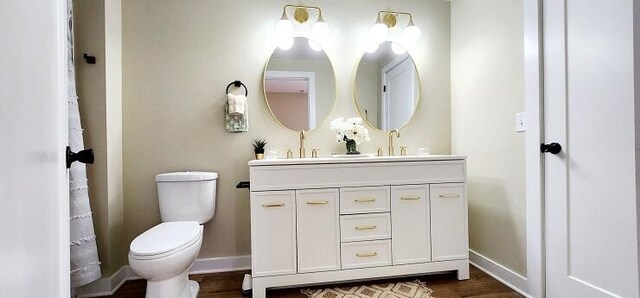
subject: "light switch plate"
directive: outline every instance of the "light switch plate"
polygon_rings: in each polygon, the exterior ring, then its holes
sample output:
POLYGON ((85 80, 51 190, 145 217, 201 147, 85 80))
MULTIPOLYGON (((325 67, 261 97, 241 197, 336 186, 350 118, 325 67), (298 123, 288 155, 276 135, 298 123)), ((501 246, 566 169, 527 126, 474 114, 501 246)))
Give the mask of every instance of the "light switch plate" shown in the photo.
POLYGON ((526 130, 526 113, 524 112, 520 112, 522 113, 517 113, 515 119, 516 117, 516 131, 519 132, 525 132, 526 130))

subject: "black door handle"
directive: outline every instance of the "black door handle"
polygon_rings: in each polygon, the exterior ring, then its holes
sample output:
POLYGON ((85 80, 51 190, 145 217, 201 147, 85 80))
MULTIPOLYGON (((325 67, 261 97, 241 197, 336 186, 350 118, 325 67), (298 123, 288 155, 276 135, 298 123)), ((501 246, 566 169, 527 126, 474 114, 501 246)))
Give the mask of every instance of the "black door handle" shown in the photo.
POLYGON ((67 146, 66 149, 66 165, 67 169, 70 168, 71 164, 76 161, 87 164, 93 164, 94 162, 94 154, 92 149, 88 149, 82 150, 76 153, 72 152, 69 146, 67 146))
POLYGON ((545 144, 541 144, 540 149, 542 153, 547 153, 547 152, 555 155, 561 152, 562 150, 562 146, 559 144, 554 142, 554 143, 545 144))

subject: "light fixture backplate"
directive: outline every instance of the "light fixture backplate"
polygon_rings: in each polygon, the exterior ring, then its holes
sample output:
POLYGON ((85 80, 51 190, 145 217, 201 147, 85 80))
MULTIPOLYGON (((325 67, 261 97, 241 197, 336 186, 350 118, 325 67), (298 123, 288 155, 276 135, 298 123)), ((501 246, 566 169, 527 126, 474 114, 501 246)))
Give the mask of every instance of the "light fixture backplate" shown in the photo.
POLYGON ((392 28, 396 26, 397 22, 397 15, 392 13, 389 13, 385 15, 383 19, 384 24, 389 28, 392 28))
POLYGON ((307 22, 309 18, 309 14, 307 8, 301 7, 296 7, 294 14, 294 19, 301 24, 307 22))

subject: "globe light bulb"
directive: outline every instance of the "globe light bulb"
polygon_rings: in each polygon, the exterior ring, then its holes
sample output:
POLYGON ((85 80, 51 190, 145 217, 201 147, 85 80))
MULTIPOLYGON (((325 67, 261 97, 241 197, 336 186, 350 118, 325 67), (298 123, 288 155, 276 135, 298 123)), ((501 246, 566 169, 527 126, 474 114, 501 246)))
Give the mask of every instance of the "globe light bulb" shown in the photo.
POLYGON ((366 52, 370 54, 373 53, 375 53, 378 49, 380 44, 374 41, 370 41, 367 45, 365 49, 366 52))
POLYGON ((319 15, 318 20, 312 25, 311 30, 311 37, 315 40, 321 43, 324 43, 328 41, 330 37, 330 31, 329 27, 326 22, 322 19, 322 15, 319 15))
POLYGON ((312 50, 317 51, 321 51, 322 49, 322 48, 319 44, 314 41, 310 39, 309 38, 308 43, 309 46, 312 50))
POLYGON ((392 43, 391 48, 394 54, 395 53, 397 55, 401 55, 405 53, 406 53, 406 49, 397 43, 393 42, 395 43, 392 43))
POLYGON ((370 33, 373 40, 378 43, 381 43, 387 40, 389 32, 389 31, 386 25, 378 18, 378 21, 371 28, 370 33))
POLYGON ((403 31, 403 39, 405 43, 405 44, 410 45, 416 44, 420 39, 421 35, 421 31, 420 30, 413 22, 413 20, 410 20, 408 25, 407 26, 403 31))
POLYGON ((293 37, 289 37, 281 40, 278 46, 281 50, 287 51, 287 50, 291 49, 294 43, 294 39, 293 37))
POLYGON ((294 27, 293 23, 289 20, 286 14, 283 10, 283 14, 280 20, 276 23, 275 30, 278 40, 282 40, 293 37, 294 32, 294 27))

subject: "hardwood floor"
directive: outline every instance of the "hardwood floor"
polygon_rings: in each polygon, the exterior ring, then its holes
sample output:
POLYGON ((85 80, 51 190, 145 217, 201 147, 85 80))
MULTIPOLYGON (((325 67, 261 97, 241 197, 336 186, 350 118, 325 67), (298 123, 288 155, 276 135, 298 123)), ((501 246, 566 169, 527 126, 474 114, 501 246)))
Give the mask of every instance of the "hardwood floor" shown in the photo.
MULTIPOLYGON (((524 297, 471 265, 470 279, 465 281, 457 281, 455 273, 421 276, 417 278, 426 283, 428 287, 434 290, 434 296, 451 298, 460 297, 488 298, 509 297, 524 297)), ((244 274, 249 271, 238 271, 234 272, 197 275, 193 275, 189 278, 199 282, 201 289, 198 297, 227 298, 242 298, 241 285, 244 274)), ((136 280, 126 282, 114 295, 108 297, 119 298, 143 298, 145 291, 145 280, 136 280)), ((300 293, 300 288, 291 289, 271 290, 267 292, 267 297, 280 298, 305 298, 306 296, 300 293)), ((407 278, 391 279, 386 281, 415 280, 416 276, 407 278)), ((319 286, 323 288, 328 286, 319 286)))

